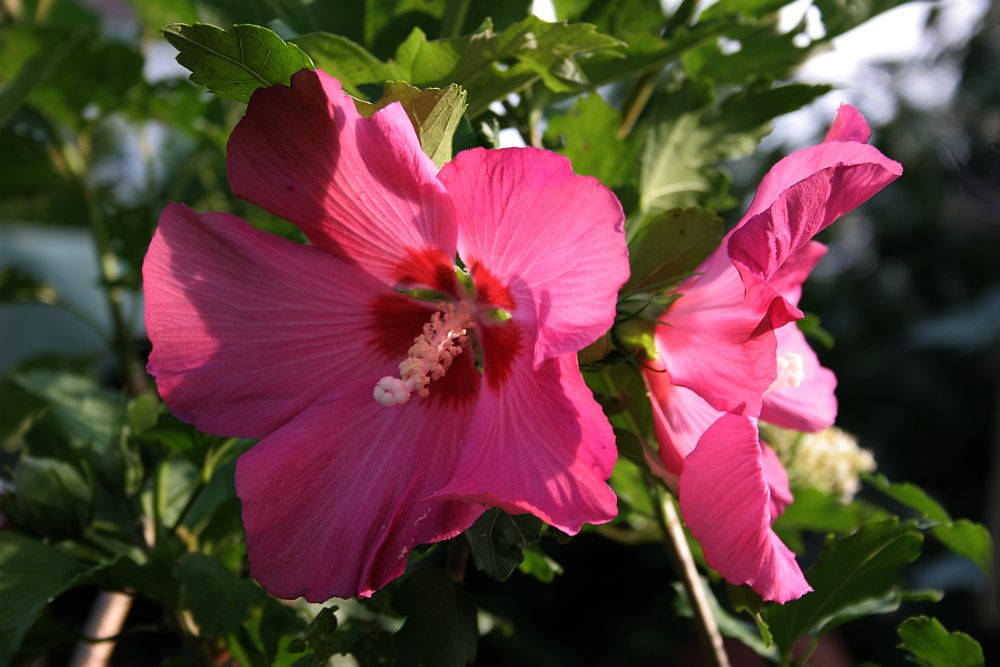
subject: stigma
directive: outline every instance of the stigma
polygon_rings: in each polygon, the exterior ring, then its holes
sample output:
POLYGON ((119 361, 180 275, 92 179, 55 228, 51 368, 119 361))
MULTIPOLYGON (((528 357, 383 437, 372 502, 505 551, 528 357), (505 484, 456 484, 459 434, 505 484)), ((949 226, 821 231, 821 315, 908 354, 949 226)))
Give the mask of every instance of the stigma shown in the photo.
POLYGON ((463 352, 469 337, 469 332, 476 324, 466 304, 462 302, 457 305, 450 303, 438 303, 438 309, 424 326, 421 334, 417 336, 407 353, 407 358, 399 364, 399 377, 387 376, 380 379, 373 390, 373 399, 381 405, 392 406, 404 404, 415 394, 423 398, 429 395, 429 383, 444 376, 454 359, 463 352))

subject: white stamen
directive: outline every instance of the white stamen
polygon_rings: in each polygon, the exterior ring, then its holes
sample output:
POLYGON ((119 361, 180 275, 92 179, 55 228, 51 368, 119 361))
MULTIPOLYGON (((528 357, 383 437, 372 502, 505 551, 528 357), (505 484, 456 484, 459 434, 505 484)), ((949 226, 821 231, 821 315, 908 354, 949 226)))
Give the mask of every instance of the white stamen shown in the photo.
POLYGON ((803 356, 799 353, 795 352, 787 352, 777 358, 777 376, 775 380, 769 388, 769 391, 774 391, 786 388, 798 388, 802 383, 805 378, 805 373, 803 356))
POLYGON ((400 377, 387 376, 380 379, 373 391, 374 400, 382 405, 391 406, 406 403, 414 392, 421 397, 429 396, 428 383, 444 376, 455 357, 462 353, 467 337, 467 331, 475 325, 464 303, 457 308, 452 304, 439 304, 439 311, 434 313, 408 351, 407 359, 399 364, 400 377))

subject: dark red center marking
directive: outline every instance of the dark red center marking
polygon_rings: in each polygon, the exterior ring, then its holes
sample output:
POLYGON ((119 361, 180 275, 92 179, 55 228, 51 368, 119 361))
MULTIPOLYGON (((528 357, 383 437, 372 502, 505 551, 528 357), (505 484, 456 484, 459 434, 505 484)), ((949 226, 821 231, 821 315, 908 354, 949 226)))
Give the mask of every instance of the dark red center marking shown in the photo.
POLYGON ((515 303, 508 288, 478 260, 471 260, 470 265, 470 272, 476 288, 476 302, 481 305, 486 305, 498 307, 511 311, 515 308, 515 303))
POLYGON ((437 248, 426 248, 418 250, 412 248, 407 250, 405 257, 395 269, 393 277, 403 286, 419 286, 431 288, 450 295, 456 298, 460 297, 456 280, 454 262, 443 251, 437 248))

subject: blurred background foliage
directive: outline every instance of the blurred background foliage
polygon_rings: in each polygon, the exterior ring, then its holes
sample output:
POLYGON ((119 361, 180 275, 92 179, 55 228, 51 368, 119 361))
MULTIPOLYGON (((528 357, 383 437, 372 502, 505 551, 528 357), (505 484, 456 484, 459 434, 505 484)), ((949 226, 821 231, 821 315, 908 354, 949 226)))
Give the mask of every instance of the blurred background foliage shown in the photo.
MULTIPOLYGON (((581 665, 701 664, 703 654, 649 517, 654 513, 626 469, 615 482, 625 510, 621 523, 567 540, 533 523, 498 516, 485 539, 513 551, 507 562, 486 564, 475 553, 463 587, 421 567, 365 604, 343 600, 339 613, 277 603, 245 577, 245 553, 232 477, 235 459, 251 442, 206 436, 172 418, 157 399, 141 367, 149 348, 142 331, 139 267, 157 218, 167 201, 182 201, 197 210, 228 210, 269 231, 296 237, 294 227, 228 194, 224 143, 245 106, 191 84, 160 30, 173 22, 264 25, 344 80, 357 97, 375 102, 403 62, 398 47, 418 28, 433 49, 479 58, 478 70, 411 68, 401 76, 421 86, 460 82, 469 92, 469 111, 454 137, 455 148, 521 141, 559 151, 615 189, 630 216, 631 237, 660 212, 695 205, 733 224, 766 168, 787 151, 817 140, 832 116, 831 98, 855 100, 878 124, 873 143, 907 169, 898 182, 824 234, 832 251, 807 287, 803 302, 837 343, 818 354, 839 375, 840 425, 857 436, 889 478, 915 481, 954 515, 1000 527, 1000 100, 1000 11, 984 4, 962 40, 942 40, 958 1, 930 5, 918 39, 941 46, 901 61, 885 59, 866 72, 877 84, 865 92, 802 79, 803 62, 830 50, 835 38, 902 2, 892 0, 802 1, 792 26, 782 22, 783 0, 723 0, 703 10, 697 2, 554 0, 552 18, 595 26, 565 32, 526 21, 529 1, 372 0, 362 3, 291 0, 0 0, 0 423, 3 538, 0 542, 0 662, 61 664, 71 659, 99 591, 128 591, 132 609, 114 647, 113 664, 191 663, 321 664, 332 655, 350 653, 359 664, 439 664, 413 645, 427 630, 427 609, 439 610, 449 624, 448 663, 581 665), (802 131, 768 136, 775 118, 802 131)), ((995 656, 1000 642, 1000 594, 973 562, 928 539, 921 559, 886 599, 843 610, 844 617, 882 612, 824 635, 809 664, 900 663, 898 626, 908 614, 933 613, 947 629, 971 633, 995 656)), ((804 490, 782 533, 812 564, 822 547, 822 532, 849 533, 885 506, 931 525, 935 510, 898 489, 886 496, 871 477, 858 501, 844 509, 804 490)), ((752 623, 729 626, 734 664, 760 664, 752 648, 769 655, 752 623)), ((446 567, 444 549, 431 548, 413 560, 446 567)), ((937 636, 934 625, 920 621, 906 627, 915 637, 937 636)), ((739 610, 738 588, 725 605, 739 610)), ((925 655, 924 664, 951 664, 925 655)), ((760 621, 782 619, 771 609, 760 621)))

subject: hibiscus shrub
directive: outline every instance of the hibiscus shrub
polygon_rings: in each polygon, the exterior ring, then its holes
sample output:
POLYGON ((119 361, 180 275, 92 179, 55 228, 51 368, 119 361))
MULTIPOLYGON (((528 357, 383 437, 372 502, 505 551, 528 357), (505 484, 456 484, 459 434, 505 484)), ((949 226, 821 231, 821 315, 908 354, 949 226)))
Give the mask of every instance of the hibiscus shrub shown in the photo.
MULTIPOLYGON (((101 344, 82 354, 39 354, 9 367, 1 383, 3 451, 0 460, 0 663, 30 664, 39 659, 132 663, 321 665, 348 654, 360 665, 465 665, 475 662, 481 634, 518 642, 519 618, 476 599, 474 589, 591 578, 585 558, 564 569, 557 561, 568 543, 659 546, 655 561, 673 564, 677 585, 655 580, 631 595, 674 601, 676 615, 694 618, 711 664, 723 665, 740 642, 767 664, 807 664, 824 634, 865 616, 895 615, 900 650, 927 666, 984 664, 977 641, 927 616, 905 617, 943 595, 904 583, 927 538, 989 574, 993 546, 983 525, 954 517, 919 488, 875 474, 877 456, 837 427, 836 377, 813 350, 832 341, 800 302, 803 284, 827 250, 815 237, 901 176, 904 167, 871 144, 871 128, 858 108, 842 104, 822 142, 784 156, 766 172, 745 209, 730 190, 726 163, 752 154, 775 120, 832 90, 791 80, 796 67, 835 37, 897 3, 815 3, 826 34, 779 30, 776 16, 786 2, 680 2, 671 15, 657 2, 555 1, 556 23, 530 15, 527 1, 340 3, 195 0, 101 4, 59 0, 3 4, 0 143, 23 169, 6 167, 0 217, 47 223, 84 221, 96 254, 103 305, 90 309, 13 263, 0 273, 4 301, 48 304, 101 344)), ((664 627, 658 654, 692 655, 676 627, 664 627)))

